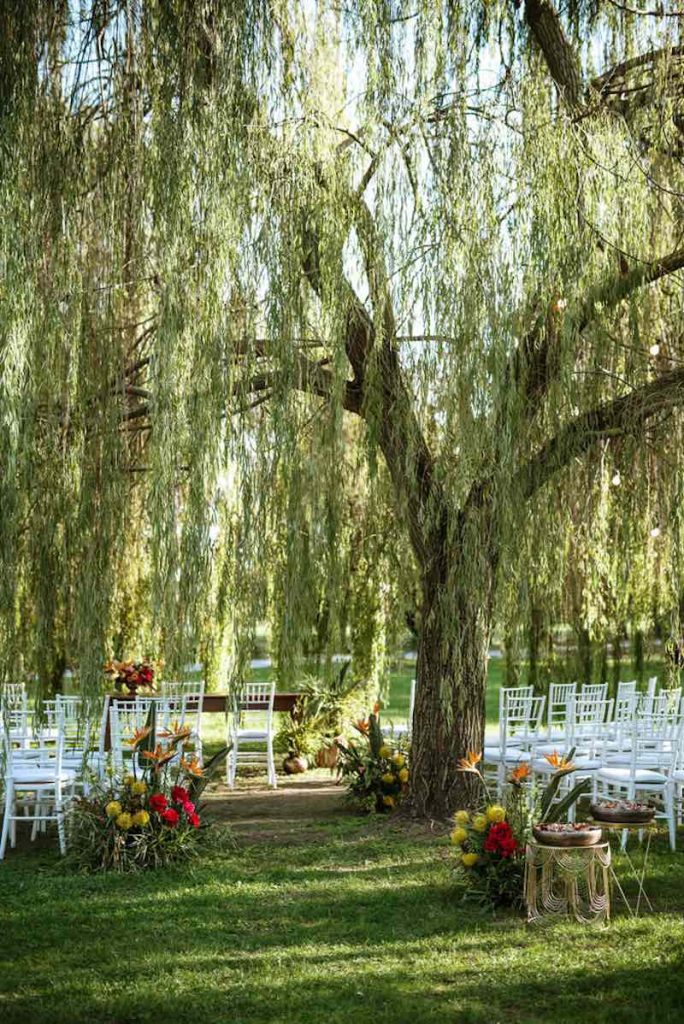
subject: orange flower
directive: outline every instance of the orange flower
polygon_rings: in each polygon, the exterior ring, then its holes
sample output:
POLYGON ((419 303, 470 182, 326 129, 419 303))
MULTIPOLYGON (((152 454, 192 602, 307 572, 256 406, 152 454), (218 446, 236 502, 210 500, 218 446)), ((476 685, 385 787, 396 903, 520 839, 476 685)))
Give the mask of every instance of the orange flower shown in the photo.
POLYGON ((203 774, 203 771, 197 756, 187 759, 182 757, 180 763, 182 769, 189 774, 199 777, 203 774))
POLYGON ((133 749, 136 749, 139 745, 150 733, 150 727, 143 727, 145 728, 136 729, 132 737, 125 742, 133 749))
POLYGON ((524 762, 510 772, 509 780, 514 784, 519 785, 525 779, 531 775, 531 769, 528 762, 524 762))
POLYGON ((381 707, 380 702, 376 702, 373 707, 373 714, 378 715, 381 709, 381 707))
POLYGON ((364 735, 368 734, 370 726, 368 720, 364 719, 359 719, 355 724, 355 728, 364 735))
POLYGON ((482 760, 482 753, 478 754, 472 751, 468 751, 467 757, 459 759, 458 764, 458 768, 460 771, 471 772, 478 772, 477 765, 482 760))
POLYGON ((142 757, 154 762, 156 767, 158 768, 169 761, 175 756, 175 752, 173 748, 166 750, 165 751, 159 743, 154 751, 143 751, 142 757))
POLYGON ((170 739, 175 744, 185 741, 191 734, 191 727, 186 725, 180 725, 177 721, 171 723, 167 729, 162 730, 160 734, 165 738, 170 739))
POLYGON ((545 754, 544 757, 553 768, 558 772, 566 773, 573 771, 575 767, 574 763, 566 759, 566 757, 561 755, 556 751, 551 754, 545 754))

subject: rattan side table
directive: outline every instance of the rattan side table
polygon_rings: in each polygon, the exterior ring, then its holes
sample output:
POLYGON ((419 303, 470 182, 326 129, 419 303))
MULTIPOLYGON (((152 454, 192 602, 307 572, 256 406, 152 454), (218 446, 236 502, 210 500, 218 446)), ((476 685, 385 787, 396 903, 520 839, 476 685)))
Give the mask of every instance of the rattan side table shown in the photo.
POLYGON ((526 847, 525 886, 524 894, 528 922, 540 922, 548 918, 571 917, 582 923, 602 923, 610 920, 610 881, 611 855, 609 843, 603 842, 585 847, 565 847, 546 845, 530 841, 526 847))

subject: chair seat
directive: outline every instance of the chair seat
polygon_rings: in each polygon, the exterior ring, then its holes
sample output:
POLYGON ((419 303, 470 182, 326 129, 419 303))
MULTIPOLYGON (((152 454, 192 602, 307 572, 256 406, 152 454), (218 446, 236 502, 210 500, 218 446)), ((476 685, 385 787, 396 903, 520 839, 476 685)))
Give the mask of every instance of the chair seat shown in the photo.
POLYGON ((383 726, 381 730, 383 736, 398 736, 407 734, 409 730, 408 724, 400 723, 401 724, 387 726, 383 726))
POLYGON ((524 751, 514 747, 509 747, 505 749, 502 755, 500 746, 485 746, 483 754, 483 760, 487 763, 498 763, 502 761, 506 763, 518 763, 530 760, 531 755, 529 751, 524 751))
MULTIPOLYGON (((562 755, 564 754, 568 754, 571 747, 567 746, 567 744, 542 744, 535 747, 535 753, 542 755, 558 753, 562 755)), ((588 756, 588 750, 577 747, 573 756, 573 760, 576 760, 576 757, 588 756)))
POLYGON ((268 731, 263 729, 237 729, 237 739, 251 741, 263 740, 264 741, 268 739, 268 731))
MULTIPOLYGON (((653 769, 658 770, 664 757, 653 754, 643 753, 638 756, 637 763, 639 768, 653 769)), ((606 759, 606 765, 609 767, 630 766, 632 762, 632 758, 630 752, 622 752, 608 755, 606 759)))
POLYGON ((44 768, 37 766, 33 768, 22 766, 12 768, 12 781, 15 786, 44 785, 49 786, 53 785, 58 781, 67 784, 74 781, 76 773, 72 770, 63 768, 58 778, 57 773, 48 767, 44 768))
MULTIPOLYGON (((597 771, 602 767, 602 762, 598 759, 594 759, 587 757, 573 757, 572 763, 577 771, 569 774, 583 773, 597 771)), ((545 759, 535 759, 532 763, 532 768, 535 773, 542 774, 553 774, 557 769, 545 759)))
MULTIPOLYGON (((626 786, 632 781, 630 770, 628 768, 610 767, 605 767, 598 774, 599 779, 606 782, 626 786)), ((652 785, 657 786, 661 786, 666 784, 668 780, 667 776, 659 772, 649 769, 638 768, 633 779, 636 785, 645 786, 652 785)))

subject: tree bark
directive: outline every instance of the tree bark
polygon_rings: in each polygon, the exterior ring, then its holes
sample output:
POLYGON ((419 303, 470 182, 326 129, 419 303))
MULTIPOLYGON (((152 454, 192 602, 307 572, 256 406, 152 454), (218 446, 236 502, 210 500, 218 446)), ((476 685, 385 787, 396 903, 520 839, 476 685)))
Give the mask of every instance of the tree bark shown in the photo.
POLYGON ((475 777, 458 771, 458 760, 470 751, 481 752, 483 747, 488 654, 491 636, 493 583, 496 570, 496 553, 490 543, 491 519, 488 510, 480 510, 461 520, 458 540, 434 539, 428 570, 423 577, 422 626, 418 646, 417 685, 412 728, 412 783, 408 807, 415 816, 443 818, 460 806, 469 806, 480 795, 475 777), (463 535, 469 533, 467 549, 485 552, 479 558, 466 561, 460 553, 464 550, 463 535))

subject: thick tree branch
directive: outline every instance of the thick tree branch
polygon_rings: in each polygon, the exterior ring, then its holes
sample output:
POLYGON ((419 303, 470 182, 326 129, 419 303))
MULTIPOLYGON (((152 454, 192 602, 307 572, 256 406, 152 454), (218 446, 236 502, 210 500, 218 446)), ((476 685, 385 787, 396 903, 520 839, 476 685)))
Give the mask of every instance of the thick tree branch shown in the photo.
POLYGON ((684 403, 684 369, 676 369, 634 389, 629 393, 582 414, 569 422, 556 436, 545 444, 516 474, 516 482, 522 498, 528 499, 555 474, 574 459, 583 456, 594 444, 610 438, 641 434, 647 421, 658 413, 669 410, 684 403))
POLYGON ((559 90, 571 108, 580 108, 582 99, 582 80, 579 63, 573 47, 566 37, 557 11, 549 0, 525 0, 525 15, 527 23, 533 36, 540 48, 550 72, 559 90))
POLYGON ((583 331, 600 310, 613 308, 643 286, 659 280, 684 268, 684 249, 675 251, 655 261, 646 261, 637 265, 620 276, 611 276, 590 290, 574 314, 579 330, 583 331))

